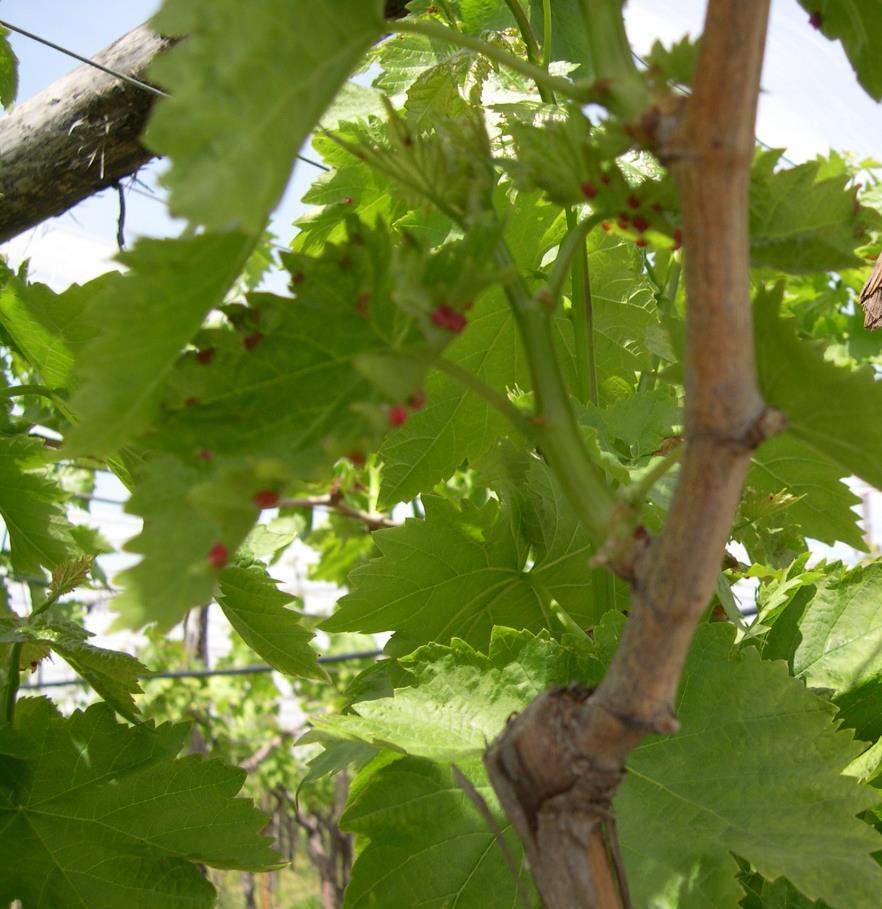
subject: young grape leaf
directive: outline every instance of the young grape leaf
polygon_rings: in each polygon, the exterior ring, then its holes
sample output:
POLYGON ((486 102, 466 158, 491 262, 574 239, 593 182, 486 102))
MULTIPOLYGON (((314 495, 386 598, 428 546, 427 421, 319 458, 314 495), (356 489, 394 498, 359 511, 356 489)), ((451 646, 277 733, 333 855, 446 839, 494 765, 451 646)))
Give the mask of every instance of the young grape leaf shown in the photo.
POLYGON ((576 677, 589 685, 599 682, 604 668, 587 649, 581 652, 562 646, 543 633, 539 636, 498 627, 494 630, 487 656, 457 638, 447 646, 428 643, 403 662, 408 671, 409 687, 397 688, 395 696, 362 701, 353 706, 356 712, 344 715, 322 714, 311 718, 318 737, 354 741, 382 748, 386 747, 442 763, 480 757, 487 744, 498 734, 511 714, 520 710, 537 692, 537 678, 547 685, 564 685, 576 677))
POLYGON ((259 871, 280 867, 267 839, 259 834, 267 819, 247 800, 234 798, 245 778, 245 772, 195 755, 175 760, 187 733, 186 725, 120 726, 107 705, 96 705, 63 718, 46 699, 24 699, 16 707, 15 725, 0 728, 0 901, 21 900, 24 909, 61 909, 65 907, 152 909, 159 905, 173 909, 211 909, 216 893, 195 864, 259 871))
POLYGON ((0 513, 9 533, 12 565, 15 571, 23 575, 42 576, 42 567, 53 568, 70 558, 77 550, 61 502, 64 497, 60 489, 45 473, 47 461, 40 441, 22 436, 0 437, 0 513))
POLYGON ((753 166, 750 189, 750 236, 752 264, 798 273, 841 269, 862 265, 854 250, 861 243, 860 210, 856 203, 857 187, 848 188, 849 173, 821 176, 823 161, 818 159, 790 167, 778 168, 782 150, 771 149, 758 152, 753 166))
MULTIPOLYGON (((879 835, 854 816, 879 801, 879 793, 841 774, 860 750, 849 733, 838 731, 830 707, 789 675, 785 663, 762 661, 751 647, 740 653, 733 647, 734 629, 723 622, 700 627, 686 666, 676 706, 682 729, 676 735, 649 739, 632 752, 615 804, 620 839, 634 905, 671 909, 736 906, 741 896, 733 853, 743 857, 769 880, 784 875, 808 898, 825 900, 834 909, 877 905, 882 898, 882 871, 869 855, 882 845, 879 835)), ((611 612, 595 631, 595 640, 571 638, 561 645, 520 632, 496 629, 488 657, 481 657, 463 642, 424 647, 405 664, 410 674, 392 698, 356 703, 353 715, 322 721, 324 735, 363 741, 445 761, 474 756, 504 724, 504 716, 565 675, 591 685, 615 648, 624 618, 611 612)), ((405 810, 383 816, 387 840, 411 830, 405 810)), ((408 865, 392 862, 384 884, 393 893, 408 880, 408 865)), ((492 905, 513 905, 512 881, 492 905)), ((456 854, 453 842, 435 858, 439 867, 456 854)))
MULTIPOLYGON (((515 894, 515 882, 493 830, 455 778, 451 769, 420 758, 380 755, 354 779, 348 804, 340 823, 342 828, 356 833, 365 846, 359 851, 346 892, 346 906, 355 909, 401 909, 413 906, 479 906, 488 909, 510 909, 522 905, 515 894)), ((520 884, 526 894, 532 894, 532 886, 523 860, 521 844, 499 807, 479 760, 464 761, 460 769, 489 807, 520 872, 520 884)))
POLYGON ((253 235, 260 232, 287 185, 297 152, 365 51, 382 33, 382 0, 343 0, 317 5, 307 0, 269 0, 243 14, 239 0, 179 0, 165 3, 152 25, 159 33, 189 36, 152 64, 151 77, 170 91, 171 97, 158 104, 147 129, 146 142, 157 153, 170 157, 173 163, 163 180, 170 189, 170 212, 217 229, 237 228, 253 235))
POLYGON ((846 725, 854 728, 861 739, 872 741, 882 735, 882 563, 875 562, 844 573, 832 572, 812 589, 809 595, 794 599, 776 620, 769 634, 762 655, 769 659, 788 659, 794 674, 810 686, 830 691, 846 725))
POLYGON ((882 10, 878 3, 859 0, 800 0, 801 5, 810 13, 812 23, 828 38, 840 40, 860 83, 870 96, 877 100, 882 100, 882 63, 880 37, 882 33, 882 10))
POLYGON ((327 675, 317 662, 317 654, 308 644, 314 635, 300 624, 301 615, 286 607, 297 599, 278 589, 275 582, 258 566, 226 568, 219 577, 220 592, 218 602, 227 618, 248 646, 277 670, 293 678, 306 677, 327 681, 327 675))
POLYGON ((145 428, 157 410, 163 386, 180 352, 197 331, 208 312, 217 306, 244 266, 254 242, 252 238, 232 233, 171 240, 142 239, 133 250, 120 254, 120 259, 131 271, 108 282, 90 304, 86 317, 98 330, 98 335, 81 351, 74 369, 79 385, 70 405, 78 420, 69 433, 64 451, 69 455, 110 455, 145 428))
POLYGON ((760 386, 766 401, 788 415, 788 432, 818 452, 822 457, 835 461, 846 475, 855 474, 878 488, 882 488, 882 462, 876 453, 882 449, 882 422, 877 418, 882 409, 882 387, 869 368, 854 370, 837 366, 825 359, 819 344, 801 342, 797 336, 795 320, 780 317, 782 287, 773 290, 763 289, 756 295, 754 307, 756 352, 760 386))

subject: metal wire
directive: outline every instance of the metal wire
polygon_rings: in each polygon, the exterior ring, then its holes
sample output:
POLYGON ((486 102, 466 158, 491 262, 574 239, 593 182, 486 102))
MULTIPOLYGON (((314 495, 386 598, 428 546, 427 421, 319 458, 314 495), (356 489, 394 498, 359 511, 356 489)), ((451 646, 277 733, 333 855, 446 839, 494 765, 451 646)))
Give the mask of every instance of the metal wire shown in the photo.
POLYGON ((0 26, 46 46, 112 76, 158 96, 168 97, 168 93, 157 87, 131 76, 112 69, 31 32, 0 19, 0 26))
MULTIPOLYGON (((206 678, 218 676, 256 675, 276 671, 270 666, 261 664, 243 667, 235 667, 224 669, 201 669, 158 672, 137 677, 144 681, 159 679, 192 678, 206 678)), ((376 659, 383 655, 381 650, 372 650, 322 656, 318 657, 317 663, 324 665, 353 661, 363 659, 376 659)), ((82 679, 74 679, 25 684, 20 686, 19 690, 31 690, 77 686, 88 687, 88 683, 82 679)))

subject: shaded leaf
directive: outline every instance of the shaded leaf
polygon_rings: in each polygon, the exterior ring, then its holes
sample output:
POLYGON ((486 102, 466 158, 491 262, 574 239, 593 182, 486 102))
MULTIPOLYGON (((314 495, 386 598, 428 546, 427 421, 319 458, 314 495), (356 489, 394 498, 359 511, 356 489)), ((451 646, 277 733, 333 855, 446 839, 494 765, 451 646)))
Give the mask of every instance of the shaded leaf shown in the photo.
POLYGON ((823 177, 820 173, 823 161, 819 159, 794 166, 777 169, 782 152, 774 149, 759 151, 753 166, 750 188, 750 239, 752 264, 798 273, 840 269, 860 265, 861 261, 854 252, 861 242, 862 230, 856 201, 857 187, 847 189, 850 177, 847 173, 823 177))
POLYGON ((801 534, 831 545, 839 541, 860 550, 867 549, 859 523, 859 515, 853 508, 862 502, 840 479, 845 471, 811 447, 788 434, 767 440, 754 455, 746 483, 754 494, 769 500, 782 492, 788 492, 794 499, 778 514, 786 521, 795 522, 801 534))
POLYGON ((795 329, 795 320, 780 317, 781 287, 773 291, 762 290, 757 294, 754 307, 755 337, 760 385, 766 401, 788 415, 788 432, 840 466, 844 475, 855 474, 878 488, 882 488, 882 462, 877 454, 882 448, 882 422, 877 418, 882 409, 882 387, 869 369, 853 370, 837 366, 825 360, 819 345, 799 341, 795 329))
POLYGON ((826 37, 840 40, 861 84, 868 94, 876 100, 882 99, 882 61, 880 39, 882 32, 882 8, 878 3, 861 0, 800 0, 801 5, 813 16, 819 16, 819 26, 826 37))
MULTIPOLYGON (((359 852, 345 896, 346 909, 401 909, 406 906, 442 907, 452 905, 507 909, 520 905, 515 897, 513 879, 502 852, 484 818, 457 783, 450 769, 423 759, 406 757, 397 759, 384 755, 371 762, 354 781, 348 805, 340 823, 343 829, 354 831, 365 845, 359 852)), ((522 861, 520 843, 497 804, 480 762, 472 759, 461 767, 482 797, 489 803, 515 859, 521 865, 523 886, 530 892, 528 873, 522 861)))
POLYGON ((187 733, 187 726, 118 726, 109 708, 100 704, 61 718, 47 700, 31 699, 18 703, 15 727, 7 726, 0 731, 0 901, 21 900, 25 909, 60 909, 66 907, 153 909, 160 904, 174 909, 211 909, 216 894, 194 863, 257 870, 279 867, 267 839, 258 835, 266 820, 248 801, 234 798, 244 780, 244 771, 196 756, 175 760, 187 733))

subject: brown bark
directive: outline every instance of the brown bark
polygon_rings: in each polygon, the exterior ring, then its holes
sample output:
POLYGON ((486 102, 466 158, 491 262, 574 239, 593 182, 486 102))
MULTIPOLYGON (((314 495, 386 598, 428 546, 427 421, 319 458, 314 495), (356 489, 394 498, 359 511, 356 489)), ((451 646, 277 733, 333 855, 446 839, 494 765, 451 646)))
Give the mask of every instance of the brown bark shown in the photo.
MULTIPOLYGON (((132 174, 154 157, 139 141, 157 96, 88 65, 83 64, 16 108, 0 122, 0 244, 51 217, 58 216, 86 198, 109 187, 121 179, 132 174)), ((174 41, 158 36, 143 24, 112 43, 92 59, 117 72, 141 79, 155 56, 174 41)), ((405 0, 386 0, 385 12, 388 19, 405 15, 405 0)))
POLYGON ((657 152, 670 166, 680 188, 686 249, 687 331, 685 451, 676 494, 663 531, 657 540, 637 539, 623 572, 631 583, 630 619, 605 678, 594 693, 576 686, 544 692, 493 742, 484 759, 503 807, 522 838, 545 909, 615 909, 630 906, 617 849, 612 801, 630 751, 648 734, 676 732, 674 703, 689 644, 714 588, 752 450, 766 437, 783 427, 783 416, 764 407, 756 382, 749 293, 747 199, 759 81, 770 0, 709 0, 693 95, 663 125, 657 152))

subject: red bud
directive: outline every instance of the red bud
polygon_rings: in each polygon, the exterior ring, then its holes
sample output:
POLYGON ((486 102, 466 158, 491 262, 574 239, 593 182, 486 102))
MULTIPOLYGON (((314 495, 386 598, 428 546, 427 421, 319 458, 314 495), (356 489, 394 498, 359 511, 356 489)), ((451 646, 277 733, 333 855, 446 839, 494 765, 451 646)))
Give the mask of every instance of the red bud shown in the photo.
POLYGON ((410 396, 407 401, 409 407, 413 410, 420 410, 425 404, 426 400, 426 396, 423 391, 419 391, 410 396))
POLYGON ((638 197, 632 194, 628 197, 627 202, 628 206, 635 209, 640 207, 640 201, 638 197))
POLYGON ((227 564, 229 555, 227 547, 222 543, 215 543, 211 548, 207 556, 207 560, 214 568, 219 569, 223 568, 227 564))
POLYGON ((402 426, 406 421, 408 416, 406 408, 402 405, 396 405, 391 407, 388 414, 388 423, 394 428, 402 426))
POLYGON ((465 328, 467 321, 463 315, 447 304, 441 304, 433 310, 430 316, 432 322, 436 325, 458 334, 465 328))
POLYGON ((589 199, 593 199, 597 194, 597 190, 595 186, 590 182, 581 182, 581 191, 584 196, 589 199))
POLYGON ((195 358, 200 364, 207 365, 212 361, 216 353, 215 348, 209 347, 197 351, 195 358))
POLYGON ((274 508, 278 505, 279 497, 277 493, 269 489, 265 489, 258 492, 254 497, 254 501, 257 506, 262 509, 274 508))
POLYGON ((821 11, 815 11, 810 14, 809 22, 812 27, 816 29, 820 29, 823 24, 823 17, 821 11))
POLYGON ((632 220, 633 227, 639 232, 645 231, 649 226, 649 221, 644 217, 640 215, 636 215, 632 220))
POLYGON ((255 332, 250 334, 243 339, 243 345, 246 350, 250 350, 257 346, 263 338, 263 334, 260 332, 255 332))

